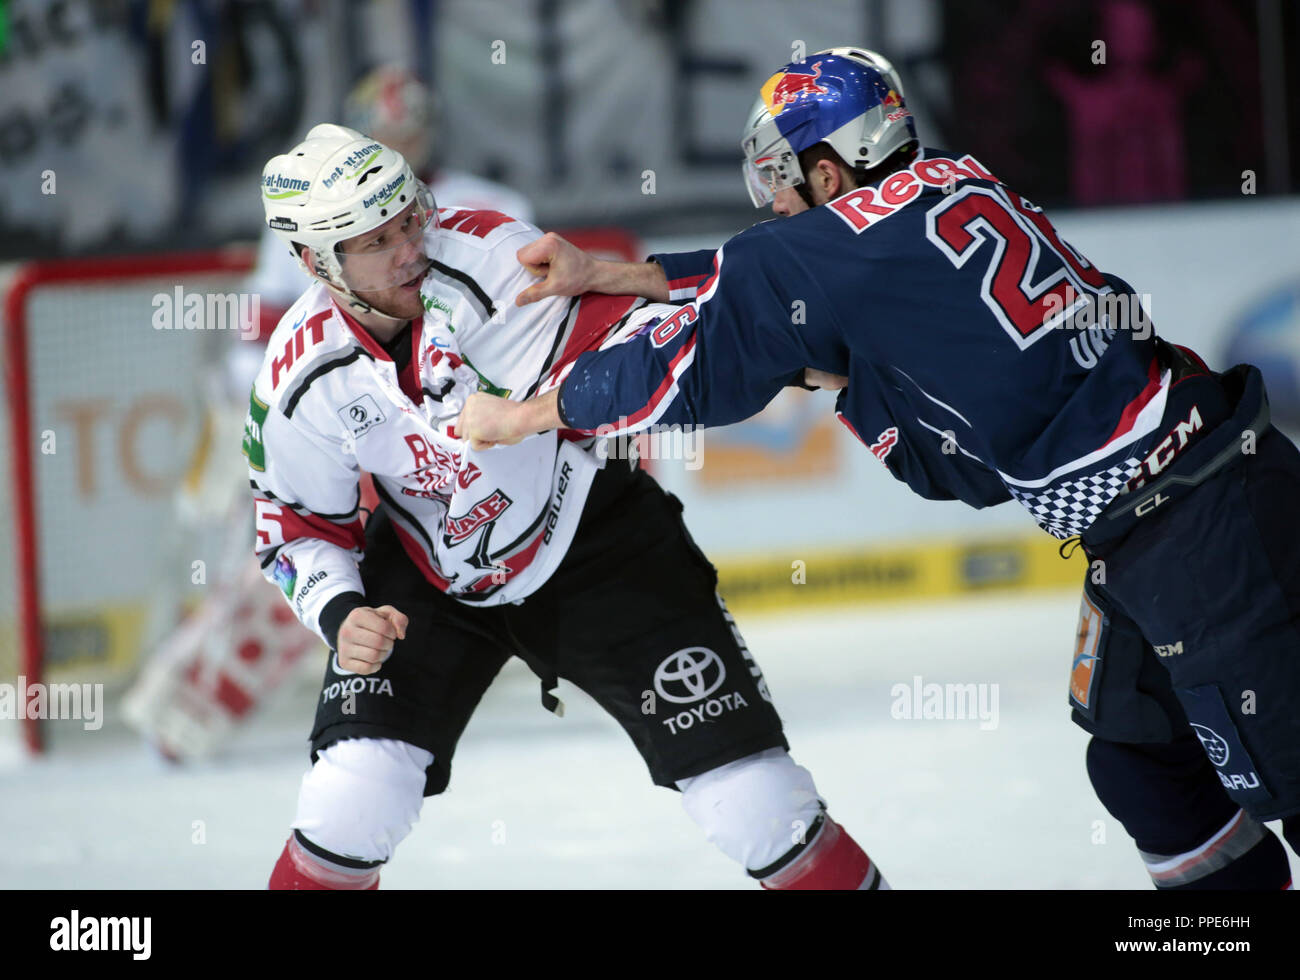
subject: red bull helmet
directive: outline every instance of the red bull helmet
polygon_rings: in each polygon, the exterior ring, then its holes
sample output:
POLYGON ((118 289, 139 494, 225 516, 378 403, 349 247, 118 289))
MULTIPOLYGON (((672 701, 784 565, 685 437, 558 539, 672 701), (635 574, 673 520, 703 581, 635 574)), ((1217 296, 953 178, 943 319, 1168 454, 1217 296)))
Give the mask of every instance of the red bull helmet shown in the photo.
POLYGON ((802 60, 785 65, 764 83, 743 133, 744 172, 751 199, 757 208, 770 204, 776 191, 805 183, 797 153, 824 141, 853 169, 872 169, 902 147, 918 142, 914 121, 906 105, 901 81, 891 63, 879 54, 861 48, 839 47, 818 52, 802 60))

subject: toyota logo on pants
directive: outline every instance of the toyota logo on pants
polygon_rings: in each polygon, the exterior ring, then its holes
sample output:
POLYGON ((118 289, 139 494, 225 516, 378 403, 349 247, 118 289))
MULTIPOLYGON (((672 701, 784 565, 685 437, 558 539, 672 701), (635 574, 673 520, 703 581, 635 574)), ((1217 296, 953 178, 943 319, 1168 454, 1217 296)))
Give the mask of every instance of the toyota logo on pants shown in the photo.
POLYGON ((725 669, 721 660, 712 650, 700 646, 680 650, 669 656, 657 667, 654 677, 654 685, 659 695, 667 701, 675 703, 688 703, 702 699, 718 689, 725 682, 725 669))

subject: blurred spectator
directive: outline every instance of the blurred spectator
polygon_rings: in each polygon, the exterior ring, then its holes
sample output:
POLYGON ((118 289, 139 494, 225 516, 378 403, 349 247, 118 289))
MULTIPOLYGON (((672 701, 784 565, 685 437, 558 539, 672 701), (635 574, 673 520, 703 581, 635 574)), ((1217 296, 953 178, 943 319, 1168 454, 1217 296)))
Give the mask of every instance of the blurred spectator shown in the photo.
POLYGON ((1091 77, 1079 76, 1058 63, 1047 66, 1047 79, 1060 99, 1067 105, 1070 127, 1071 193, 1076 204, 1085 205, 1170 200, 1187 196, 1186 152, 1183 107, 1188 94, 1205 75, 1205 63, 1199 56, 1184 53, 1175 67, 1165 72, 1157 68, 1158 40, 1154 15, 1137 0, 1109 0, 1103 5, 1101 39, 1105 70, 1091 77))
POLYGON ((951 144, 968 147, 1004 180, 1023 189, 1039 203, 1119 204, 1241 194, 1242 170, 1262 167, 1263 149, 1257 28, 1254 7, 1229 0, 1107 0, 1099 4, 1078 0, 971 0, 944 5, 944 56, 953 69, 951 144))

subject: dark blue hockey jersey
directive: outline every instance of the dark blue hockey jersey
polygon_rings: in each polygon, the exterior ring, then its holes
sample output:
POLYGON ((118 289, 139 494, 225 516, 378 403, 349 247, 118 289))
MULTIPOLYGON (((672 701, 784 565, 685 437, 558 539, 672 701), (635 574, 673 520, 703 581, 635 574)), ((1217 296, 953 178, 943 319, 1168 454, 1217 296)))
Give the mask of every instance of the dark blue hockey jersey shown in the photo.
POLYGON ((1040 209, 1002 184, 977 161, 930 150, 908 169, 796 216, 763 222, 729 240, 719 251, 660 256, 675 300, 695 297, 675 315, 622 346, 582 355, 561 388, 560 412, 567 426, 586 431, 634 431, 658 424, 724 425, 751 417, 810 366, 850 378, 836 405, 840 418, 898 478, 924 497, 962 500, 979 508, 1016 498, 1049 533, 1061 538, 1084 531, 1136 472, 1155 441, 1170 384, 1145 310, 1126 282, 1102 273, 1059 237, 1040 209))

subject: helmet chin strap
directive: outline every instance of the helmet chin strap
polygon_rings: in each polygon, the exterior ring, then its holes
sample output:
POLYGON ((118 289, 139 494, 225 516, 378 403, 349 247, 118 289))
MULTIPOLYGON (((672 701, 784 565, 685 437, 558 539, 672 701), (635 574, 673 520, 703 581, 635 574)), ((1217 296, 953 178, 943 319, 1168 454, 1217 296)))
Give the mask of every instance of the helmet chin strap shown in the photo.
POLYGON ((339 288, 328 282, 325 282, 328 290, 339 300, 344 303, 354 312, 364 314, 378 316, 396 323, 405 323, 411 317, 396 317, 379 310, 350 292, 339 288))
MULTIPOLYGON (((351 310, 362 314, 378 316, 395 323, 406 323, 411 317, 400 317, 385 313, 363 300, 350 290, 339 285, 322 270, 317 270, 316 276, 336 298, 347 305, 351 310)), ((432 266, 432 260, 430 260, 423 271, 418 275, 422 278, 432 266)))

